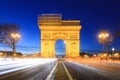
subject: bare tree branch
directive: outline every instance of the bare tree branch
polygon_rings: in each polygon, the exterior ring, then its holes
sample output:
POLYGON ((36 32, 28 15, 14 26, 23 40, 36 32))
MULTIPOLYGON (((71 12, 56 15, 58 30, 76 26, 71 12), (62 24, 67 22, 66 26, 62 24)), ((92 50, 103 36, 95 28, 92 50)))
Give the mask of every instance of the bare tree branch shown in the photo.
MULTIPOLYGON (((13 23, 3 23, 5 24, 0 24, 0 42, 6 44, 11 48, 13 48, 13 38, 11 37, 11 33, 19 33, 20 28, 19 27, 19 26, 13 23)), ((19 39, 16 41, 17 42, 19 39)))

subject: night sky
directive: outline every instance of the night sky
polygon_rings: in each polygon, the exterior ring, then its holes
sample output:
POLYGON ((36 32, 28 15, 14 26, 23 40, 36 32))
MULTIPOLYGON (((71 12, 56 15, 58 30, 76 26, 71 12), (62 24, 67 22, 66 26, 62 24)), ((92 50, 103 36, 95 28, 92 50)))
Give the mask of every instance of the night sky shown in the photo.
MULTIPOLYGON (((81 34, 80 38, 81 38, 80 44, 81 48, 81 50, 101 50, 101 44, 98 43, 98 41, 97 37, 98 33, 101 29, 105 29, 110 32, 113 37, 115 32, 115 31, 120 30, 120 1, 118 0, 0 0, 0 23, 8 22, 9 23, 14 23, 18 24, 21 28, 20 33, 22 37, 17 45, 20 46, 36 47, 37 48, 32 51, 35 52, 39 51, 40 41, 40 32, 38 26, 37 19, 38 15, 45 13, 61 13, 63 17, 63 19, 78 19, 82 22, 80 24, 82 25, 81 34)), ((110 51, 112 47, 115 47, 116 50, 120 50, 120 36, 115 36, 113 41, 112 42, 109 46, 110 51)), ((56 45, 57 48, 64 48, 64 43, 59 40, 56 45)), ((26 49, 26 51, 31 51, 28 49, 26 49)))

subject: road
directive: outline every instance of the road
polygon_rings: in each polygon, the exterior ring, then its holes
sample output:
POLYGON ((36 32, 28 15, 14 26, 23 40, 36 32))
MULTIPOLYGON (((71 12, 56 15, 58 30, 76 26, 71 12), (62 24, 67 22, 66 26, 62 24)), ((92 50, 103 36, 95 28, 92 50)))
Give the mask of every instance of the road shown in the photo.
POLYGON ((55 75, 54 73, 55 77, 54 75, 54 80, 69 80, 69 78, 65 70, 63 65, 63 61, 58 61, 58 63, 57 67, 55 71, 55 75))
POLYGON ((87 60, 89 61, 77 61, 79 62, 75 61, 66 61, 64 62, 73 79, 76 80, 120 80, 120 63, 108 62, 103 62, 91 61, 87 60))
MULTIPOLYGON (((80 60, 72 59, 74 60, 67 59, 65 60, 61 59, 56 60, 58 61, 54 60, 53 61, 41 64, 32 66, 15 71, 14 71, 0 75, 0 80, 120 80, 120 63, 99 61, 84 60, 80 60)), ((3 71, 1 70, 5 68, 3 68, 1 69, 0 70, 3 71)), ((13 64, 15 64, 14 62, 13 64)), ((15 66, 14 68, 16 68, 15 66)), ((8 69, 9 71, 9 68, 8 69)))
POLYGON ((43 59, 39 58, 41 59, 20 59, 20 60, 18 59, 13 61, 7 60, 9 61, 1 61, 0 66, 0 80, 45 80, 47 76, 50 72, 51 70, 54 66, 56 62, 56 59, 43 59))

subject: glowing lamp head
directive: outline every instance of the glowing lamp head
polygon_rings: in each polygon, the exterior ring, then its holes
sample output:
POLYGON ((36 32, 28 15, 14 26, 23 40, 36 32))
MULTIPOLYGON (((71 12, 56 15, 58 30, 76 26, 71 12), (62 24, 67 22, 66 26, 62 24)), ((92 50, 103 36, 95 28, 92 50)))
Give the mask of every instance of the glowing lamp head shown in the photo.
POLYGON ((12 32, 11 37, 15 38, 15 34, 13 33, 12 32))
POLYGON ((18 34, 16 34, 16 37, 18 38, 22 37, 18 34))
POLYGON ((99 33, 98 38, 101 38, 103 36, 100 34, 99 33))
POLYGON ((11 33, 11 37, 15 39, 19 39, 21 36, 17 33, 11 33))
POLYGON ((110 36, 109 35, 107 32, 101 32, 100 34, 99 32, 98 38, 103 38, 104 39, 110 36))
POLYGON ((107 33, 106 32, 105 37, 109 37, 109 34, 107 33))

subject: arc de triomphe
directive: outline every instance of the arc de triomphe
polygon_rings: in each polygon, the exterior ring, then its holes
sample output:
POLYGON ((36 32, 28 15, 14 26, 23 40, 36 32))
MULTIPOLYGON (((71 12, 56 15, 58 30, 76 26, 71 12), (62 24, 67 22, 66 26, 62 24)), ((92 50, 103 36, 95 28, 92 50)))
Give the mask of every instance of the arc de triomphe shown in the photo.
POLYGON ((38 24, 41 31, 41 57, 55 57, 55 43, 57 39, 62 39, 66 42, 65 46, 66 48, 65 53, 65 57, 79 57, 80 47, 80 35, 79 33, 81 28, 80 21, 81 20, 62 20, 62 18, 61 14, 43 14, 39 16, 38 19, 38 24))

